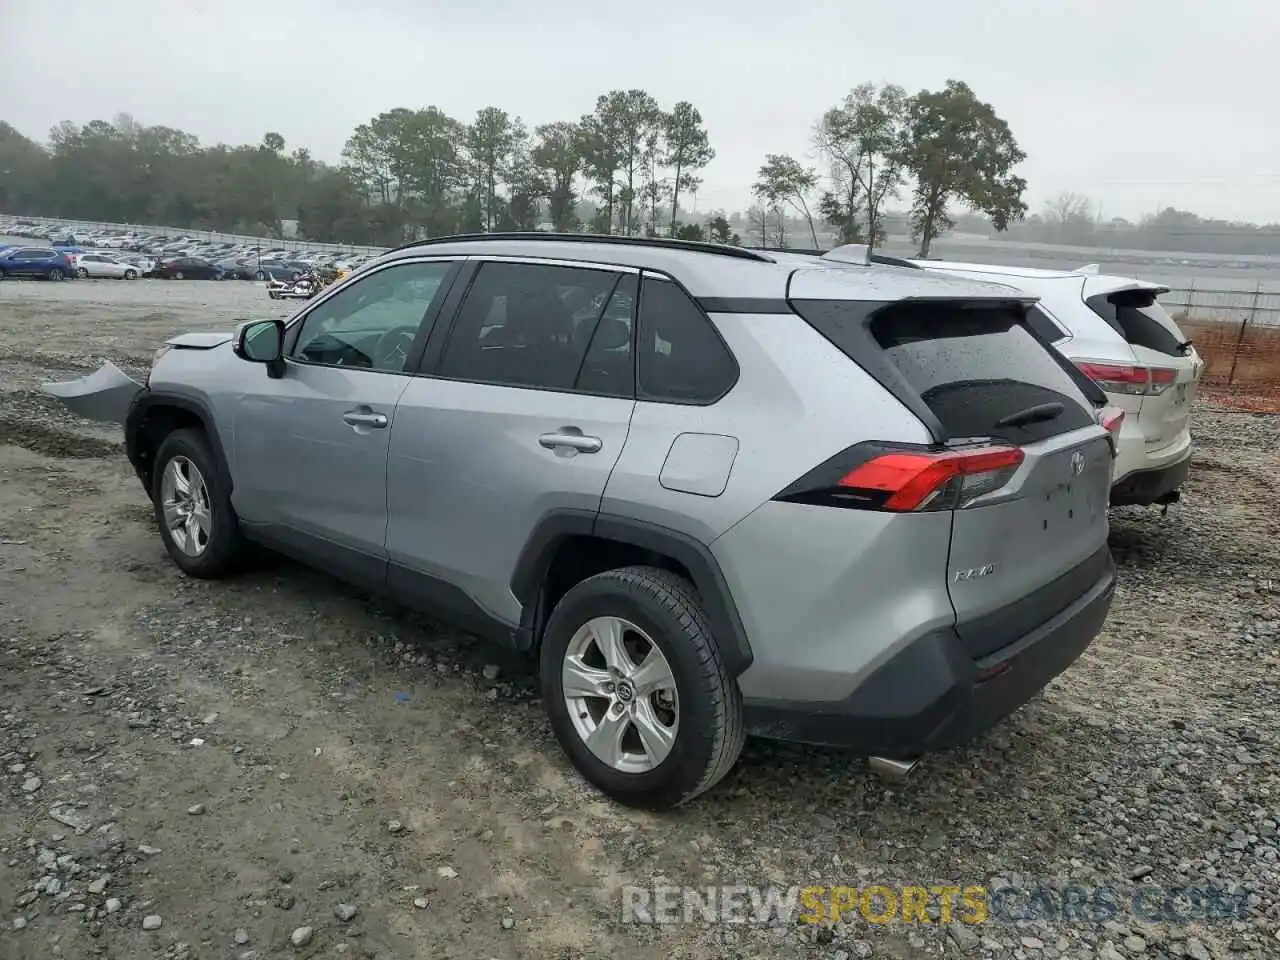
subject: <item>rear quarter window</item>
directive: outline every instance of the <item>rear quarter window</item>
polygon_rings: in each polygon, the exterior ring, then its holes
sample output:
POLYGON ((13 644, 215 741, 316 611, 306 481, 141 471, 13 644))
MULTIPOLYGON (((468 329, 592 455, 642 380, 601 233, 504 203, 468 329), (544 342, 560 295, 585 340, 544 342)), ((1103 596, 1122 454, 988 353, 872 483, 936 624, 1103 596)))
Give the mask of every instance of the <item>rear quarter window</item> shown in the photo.
POLYGON ((1156 290, 1126 290, 1092 296, 1085 301, 1091 310, 1121 334, 1129 344, 1142 347, 1171 356, 1184 356, 1188 342, 1172 318, 1158 301, 1156 290))

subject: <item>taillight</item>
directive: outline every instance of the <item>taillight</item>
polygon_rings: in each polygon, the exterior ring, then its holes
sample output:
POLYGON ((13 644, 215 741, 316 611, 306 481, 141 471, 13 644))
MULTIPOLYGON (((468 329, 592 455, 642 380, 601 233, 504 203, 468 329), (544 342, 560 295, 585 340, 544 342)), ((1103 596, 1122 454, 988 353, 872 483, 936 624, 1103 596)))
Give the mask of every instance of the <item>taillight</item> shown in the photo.
POLYGON ((1091 361, 1077 361, 1076 366, 1106 392, 1141 396, 1148 395, 1159 395, 1173 385, 1177 377, 1177 370, 1168 368, 1106 363, 1091 361))
POLYGON ((1125 410, 1115 407, 1106 407, 1099 413, 1099 422, 1108 432, 1113 438, 1118 437, 1125 415, 1125 410))
POLYGON ((1125 417, 1125 411, 1117 407, 1104 407, 1099 414, 1099 423, 1107 431, 1109 443, 1113 457, 1117 456, 1119 451, 1119 440, 1121 428, 1125 417))
POLYGON ((852 447, 818 467, 779 494, 776 500, 892 512, 913 512, 958 509, 1007 484, 1025 458, 1021 448, 1010 446, 986 446, 944 451, 869 443, 852 447))

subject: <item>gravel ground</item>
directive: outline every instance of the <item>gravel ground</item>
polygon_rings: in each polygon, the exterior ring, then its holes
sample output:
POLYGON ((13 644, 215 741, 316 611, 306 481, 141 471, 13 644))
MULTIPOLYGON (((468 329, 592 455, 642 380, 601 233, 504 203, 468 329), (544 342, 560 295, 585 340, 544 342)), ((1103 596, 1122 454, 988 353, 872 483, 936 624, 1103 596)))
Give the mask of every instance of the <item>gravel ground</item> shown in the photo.
POLYGON ((287 313, 255 283, 82 282, 0 284, 0 958, 296 957, 631 958, 946 956, 1049 957, 1280 956, 1280 767, 1278 760, 1280 605, 1280 418, 1198 408, 1196 463, 1183 502, 1168 511, 1129 509, 1114 512, 1112 545, 1122 572, 1118 597, 1103 635, 1071 671, 977 745, 928 759, 907 783, 890 787, 842 752, 750 742, 735 773, 689 809, 661 817, 619 809, 581 785, 551 738, 529 666, 469 637, 376 603, 323 576, 279 560, 229 583, 184 580, 164 555, 144 496, 121 453, 118 432, 78 420, 39 392, 39 383, 87 373, 105 358, 141 371, 162 339, 178 330, 225 329, 234 318, 287 313), (620 887, 655 883, 975 885, 1015 890, 985 924, 915 923, 633 925, 622 921, 620 887), (1131 911, 1135 890, 1156 904, 1177 887, 1218 889, 1235 911, 1223 918, 1171 897, 1175 920, 1131 911), (1049 910, 1072 887, 1108 891, 1118 908, 1065 919, 1049 910))

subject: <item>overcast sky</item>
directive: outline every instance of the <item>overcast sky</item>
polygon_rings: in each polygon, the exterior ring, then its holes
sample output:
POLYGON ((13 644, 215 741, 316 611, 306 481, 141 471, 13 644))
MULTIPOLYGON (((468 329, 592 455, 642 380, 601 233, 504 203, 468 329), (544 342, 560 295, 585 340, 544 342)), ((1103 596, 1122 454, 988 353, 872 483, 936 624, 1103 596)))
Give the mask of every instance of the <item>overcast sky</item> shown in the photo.
POLYGON ((48 4, 0 0, 0 117, 40 141, 63 118, 79 123, 128 111, 140 122, 181 127, 207 142, 256 142, 270 129, 334 162, 353 126, 386 109, 433 104, 464 121, 485 105, 499 105, 533 125, 588 113, 598 94, 616 88, 644 87, 666 107, 683 98, 700 108, 718 156, 708 169, 697 207, 742 208, 765 151, 810 155, 812 123, 860 81, 897 82, 912 92, 962 78, 1007 121, 1029 158, 1023 166, 1033 210, 1060 191, 1073 190, 1101 203, 1103 216, 1137 217, 1169 204, 1225 218, 1280 222, 1280 108, 1277 103, 1280 16, 1267 0, 802 0, 791 4, 753 0, 448 0, 308 0, 196 0, 192 2, 66 0, 51 18, 48 4))

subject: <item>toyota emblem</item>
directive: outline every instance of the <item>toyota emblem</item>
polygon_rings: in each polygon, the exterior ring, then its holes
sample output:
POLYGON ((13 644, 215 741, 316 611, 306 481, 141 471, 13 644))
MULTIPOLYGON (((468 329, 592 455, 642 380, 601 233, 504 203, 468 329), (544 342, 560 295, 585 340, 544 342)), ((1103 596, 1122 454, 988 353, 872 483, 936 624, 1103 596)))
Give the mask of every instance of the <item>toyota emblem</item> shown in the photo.
POLYGON ((1071 468, 1073 476, 1080 476, 1084 472, 1086 465, 1086 460, 1084 455, 1079 451, 1075 451, 1071 458, 1071 468))

